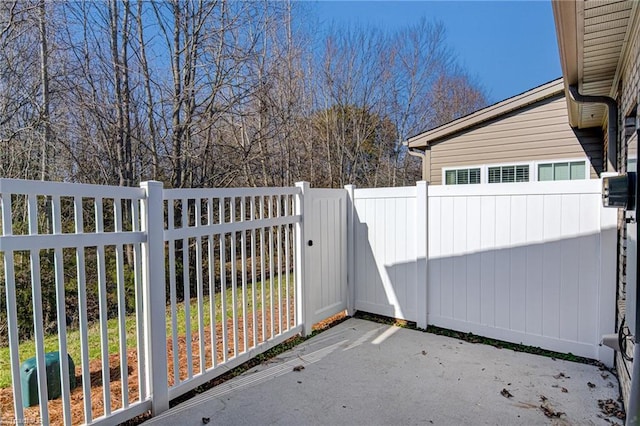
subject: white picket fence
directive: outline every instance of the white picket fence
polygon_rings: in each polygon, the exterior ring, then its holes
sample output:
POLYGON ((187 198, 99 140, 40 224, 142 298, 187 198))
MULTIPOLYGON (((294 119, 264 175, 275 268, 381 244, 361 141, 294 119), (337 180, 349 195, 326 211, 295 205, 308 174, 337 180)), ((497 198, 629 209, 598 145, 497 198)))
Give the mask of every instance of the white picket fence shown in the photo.
POLYGON ((612 365, 613 351, 599 345, 602 335, 614 332, 616 273, 616 210, 601 208, 601 180, 427 187, 423 182, 410 188, 356 189, 353 193, 355 232, 354 239, 355 309, 416 321, 419 326, 434 325, 517 343, 522 343, 596 359, 612 365), (422 232, 427 223, 428 232, 422 232))
MULTIPOLYGON (((298 247, 302 246, 302 190, 298 188, 257 188, 164 190, 159 182, 144 182, 140 188, 129 188, 0 179, 1 229, 0 242, 6 297, 8 333, 13 383, 13 413, 0 413, 3 421, 38 421, 44 424, 118 424, 150 410, 156 414, 169 408, 168 402, 303 331, 304 304, 300 304, 301 282, 298 247), (81 371, 82 417, 71 417, 70 369, 67 357, 60 357, 62 398, 23 410, 23 388, 20 376, 20 338, 17 319, 24 316, 24 306, 17 305, 16 286, 31 285, 35 351, 38 371, 46 371, 45 352, 69 353, 81 371), (45 319, 43 315, 43 295, 54 287, 57 317, 46 321, 55 323, 58 342, 45 344, 45 319), (78 315, 76 326, 80 345, 68 341, 68 317, 78 315), (50 406, 62 404, 62 418, 51 418, 50 406), (77 300, 78 312, 69 312, 66 305, 69 298, 77 300), (100 396, 92 380, 92 373, 99 375, 100 396), (98 359, 99 368, 91 367, 93 359, 98 359), (52 266, 42 263, 52 257, 52 266)), ((38 401, 47 401, 47 374, 38 374, 38 401)))

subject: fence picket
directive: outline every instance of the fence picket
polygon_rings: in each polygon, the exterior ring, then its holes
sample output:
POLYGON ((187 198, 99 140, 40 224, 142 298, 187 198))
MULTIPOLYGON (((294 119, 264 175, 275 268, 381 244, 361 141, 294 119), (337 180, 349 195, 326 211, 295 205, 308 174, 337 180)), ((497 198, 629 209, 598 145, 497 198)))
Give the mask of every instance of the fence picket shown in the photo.
MULTIPOLYGON (((5 279, 5 293, 7 310, 8 336, 12 377, 13 379, 13 402, 15 418, 20 419, 24 418, 23 407, 21 383, 14 379, 20 376, 19 337, 18 333, 16 291, 14 260, 14 251, 3 251, 3 256, 5 279)), ((9 236, 13 234, 12 203, 12 193, 2 192, 0 195, 0 209, 2 213, 2 236, 9 236)))
MULTIPOLYGON (((108 342, 108 326, 107 321, 108 317, 107 296, 106 270, 105 259, 105 247, 102 245, 97 245, 97 252, 98 286, 99 310, 100 332, 102 375, 104 414, 105 417, 111 414, 110 372, 108 342)), ((95 221, 96 233, 104 233, 103 207, 104 207, 102 198, 96 198, 94 204, 95 221)))
MULTIPOLYGON (((282 249, 282 226, 278 225, 276 229, 277 231, 277 284, 278 292, 277 290, 278 304, 278 332, 282 333, 283 324, 282 322, 283 318, 282 311, 282 257, 281 253, 282 249)), ((282 214, 282 197, 278 195, 277 202, 277 215, 279 218, 282 214)))
MULTIPOLYGON (((257 308, 256 286, 257 279, 256 275, 257 271, 256 264, 256 229, 252 226, 251 233, 251 250, 252 294, 252 316, 253 338, 253 347, 257 347, 258 343, 257 308)), ((255 196, 250 196, 250 214, 251 220, 256 219, 255 204, 255 196)))
MULTIPOLYGON (((137 369, 138 373, 139 400, 142 401, 146 400, 148 396, 146 385, 146 361, 144 355, 145 351, 144 332, 145 323, 144 316, 142 299, 143 297, 141 261, 142 263, 141 248, 139 243, 134 243, 133 246, 135 302, 136 340, 137 369)), ((140 213, 140 208, 138 200, 131 200, 132 227, 132 232, 141 232, 140 213)))
MULTIPOLYGON (((241 256, 242 278, 242 292, 241 296, 242 300, 243 332, 243 352, 247 352, 249 346, 248 345, 247 302, 247 274, 246 261, 247 263, 246 254, 246 231, 243 231, 241 235, 241 256)), ((246 202, 245 197, 241 197, 240 221, 244 223, 246 219, 245 202, 246 202)))
MULTIPOLYGON (((210 332, 211 346, 212 368, 217 367, 217 351, 216 310, 215 273, 215 267, 214 248, 215 242, 214 235, 210 234, 208 237, 208 243, 207 247, 208 251, 208 264, 209 286, 209 299, 210 321, 210 332)), ((214 221, 214 208, 215 210, 214 199, 211 197, 207 197, 207 209, 208 217, 207 221, 208 225, 213 225, 214 221)))
MULTIPOLYGON (((202 238, 199 234, 195 239, 196 269, 197 301, 198 329, 198 333, 200 369, 200 374, 204 373, 206 369, 205 354, 205 336, 204 313, 203 273, 202 268, 198 267, 203 264, 202 257, 202 238)), ((201 227, 201 199, 195 199, 195 228, 201 227)))
MULTIPOLYGON (((124 255, 122 245, 116 245, 116 265, 118 312, 119 336, 120 374, 122 407, 126 408, 129 406, 128 385, 128 366, 127 353, 126 330, 126 308, 125 293, 124 270, 124 255)), ((114 218, 115 232, 123 233, 122 200, 118 199, 114 199, 114 218)))
MULTIPOLYGON (((85 423, 91 422, 92 418, 91 395, 91 385, 89 365, 87 303, 85 260, 85 249, 82 247, 76 247, 76 266, 78 285, 79 321, 81 352, 82 388, 83 394, 84 416, 85 423)), ((74 199, 74 211, 75 233, 80 234, 84 233, 84 227, 82 197, 75 196, 74 199)))
MULTIPOLYGON (((235 358, 238 354, 238 318, 237 295, 237 273, 236 258, 237 254, 236 239, 237 234, 234 230, 230 236, 230 258, 229 258, 231 265, 231 287, 232 309, 233 344, 233 352, 235 358)), ((235 197, 231 197, 229 209, 230 211, 230 223, 234 223, 236 220, 236 210, 235 197)))
MULTIPOLYGON (((261 226, 260 231, 260 248, 261 270, 261 316, 262 334, 262 338, 263 342, 267 340, 266 313, 266 298, 265 289, 266 273, 265 269, 266 265, 265 252, 264 245, 265 247, 265 228, 261 226)), ((264 219, 264 212, 265 204, 264 206, 265 196, 260 196, 260 202, 259 207, 260 215, 260 219, 264 219)))
MULTIPOLYGON (((61 248, 54 249, 54 268, 56 295, 58 337, 59 345, 59 353, 63 409, 63 421, 65 425, 70 425, 72 421, 69 394, 70 396, 69 364, 66 350, 67 346, 66 313, 63 254, 61 248)), ((52 196, 52 208, 51 212, 53 225, 52 234, 62 234, 60 196, 52 196)))
MULTIPOLYGON (((185 348, 187 360, 187 379, 193 378, 193 359, 190 302, 191 298, 190 289, 189 238, 186 237, 181 240, 182 244, 182 256, 183 284, 182 282, 183 294, 184 317, 185 325, 185 348)), ((189 223, 188 210, 188 198, 181 198, 181 228, 186 229, 189 223)))
MULTIPOLYGON (((223 362, 227 363, 228 359, 227 311, 226 302, 226 250, 225 246, 226 238, 225 234, 219 234, 220 256, 219 260, 220 264, 220 289, 222 330, 223 350, 223 362)), ((222 223, 226 222, 225 217, 225 198, 221 197, 219 200, 219 222, 222 223)))
MULTIPOLYGON (((174 385, 180 383, 179 355, 177 313, 177 295, 176 270, 175 259, 176 261, 175 249, 176 241, 170 241, 168 245, 169 275, 170 303, 171 326, 172 344, 172 353, 174 385)), ((173 200, 170 200, 167 204, 168 216, 167 214, 168 229, 171 230, 175 228, 175 218, 168 206, 173 206, 173 200)))

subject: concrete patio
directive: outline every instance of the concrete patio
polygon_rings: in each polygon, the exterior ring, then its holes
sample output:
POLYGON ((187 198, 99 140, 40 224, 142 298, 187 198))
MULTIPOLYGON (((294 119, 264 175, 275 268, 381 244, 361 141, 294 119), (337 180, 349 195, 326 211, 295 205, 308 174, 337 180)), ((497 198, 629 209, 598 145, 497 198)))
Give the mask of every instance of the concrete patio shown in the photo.
POLYGON ((208 391, 147 422, 156 425, 243 424, 247 425, 270 424, 369 424, 511 424, 622 424, 621 420, 603 415, 598 405, 598 400, 617 399, 619 395, 617 379, 610 373, 593 366, 512 351, 481 344, 473 344, 442 336, 352 318, 238 377, 208 391), (558 417, 548 417, 543 407, 547 408, 547 414, 564 413, 558 417))

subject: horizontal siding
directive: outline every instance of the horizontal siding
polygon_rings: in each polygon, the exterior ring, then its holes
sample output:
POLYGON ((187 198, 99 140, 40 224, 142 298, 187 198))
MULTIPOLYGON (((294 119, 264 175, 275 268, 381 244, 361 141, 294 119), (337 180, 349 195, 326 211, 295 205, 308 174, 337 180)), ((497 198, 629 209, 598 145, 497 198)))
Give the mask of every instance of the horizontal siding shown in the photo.
MULTIPOLYGON (((632 42, 628 47, 627 54, 623 61, 622 80, 622 89, 620 95, 620 113, 628 116, 640 100, 640 25, 635 25, 629 38, 632 42)), ((628 262, 635 261, 626 256, 626 227, 622 215, 619 224, 620 228, 619 241, 619 265, 618 298, 617 303, 618 309, 618 326, 625 316, 625 308, 628 303, 634 303, 634 301, 626 300, 627 282, 626 271, 628 262)), ((640 362, 640 360, 625 361, 619 353, 616 360, 617 371, 626 408, 628 409, 631 384, 631 373, 634 362, 640 362)), ((621 148, 620 152, 621 166, 625 165, 628 154, 626 142, 621 148)), ((636 305, 636 312, 640 309, 636 305)))
POLYGON ((602 149, 601 136, 590 131, 575 131, 569 126, 565 98, 561 95, 538 103, 485 124, 461 133, 432 145, 430 157, 431 170, 430 183, 435 184, 442 184, 442 168, 510 162, 520 162, 588 157, 591 162, 591 178, 597 178, 602 169, 602 149))

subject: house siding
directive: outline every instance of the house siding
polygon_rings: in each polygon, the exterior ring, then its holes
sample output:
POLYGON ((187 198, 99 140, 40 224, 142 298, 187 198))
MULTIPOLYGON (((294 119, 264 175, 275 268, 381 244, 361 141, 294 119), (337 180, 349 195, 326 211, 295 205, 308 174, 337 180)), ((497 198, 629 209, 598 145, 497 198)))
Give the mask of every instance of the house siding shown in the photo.
POLYGON ((432 144, 428 153, 428 160, 430 164, 430 176, 426 177, 432 184, 442 184, 442 168, 472 166, 487 164, 549 160, 572 159, 586 157, 591 161, 590 174, 592 178, 597 178, 602 169, 602 135, 600 131, 586 130, 573 130, 569 125, 566 104, 564 95, 557 95, 510 113, 488 122, 482 123, 466 131, 432 144))
MULTIPOLYGON (((620 172, 626 172, 627 152, 627 146, 624 136, 623 118, 628 116, 634 107, 640 104, 640 24, 631 30, 629 39, 631 43, 628 49, 621 75, 621 83, 618 97, 619 103, 619 137, 618 164, 620 172)), ((624 217, 624 212, 620 212, 618 223, 619 235, 618 254, 617 327, 625 317, 626 305, 626 229, 624 217)), ((616 366, 623 398, 626 407, 628 408, 631 383, 632 362, 624 359, 621 354, 616 353, 616 366)), ((633 345, 629 344, 627 353, 632 356, 633 345)))

